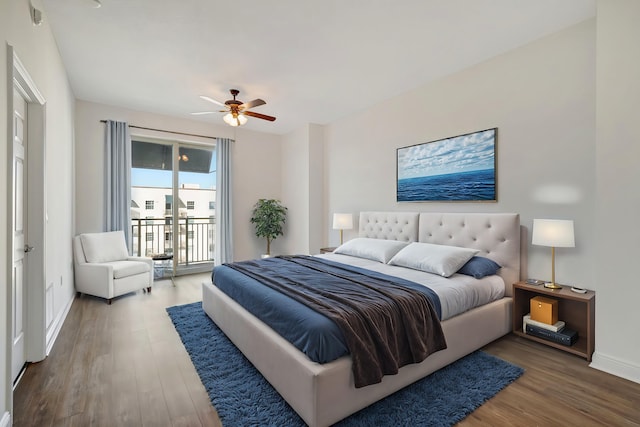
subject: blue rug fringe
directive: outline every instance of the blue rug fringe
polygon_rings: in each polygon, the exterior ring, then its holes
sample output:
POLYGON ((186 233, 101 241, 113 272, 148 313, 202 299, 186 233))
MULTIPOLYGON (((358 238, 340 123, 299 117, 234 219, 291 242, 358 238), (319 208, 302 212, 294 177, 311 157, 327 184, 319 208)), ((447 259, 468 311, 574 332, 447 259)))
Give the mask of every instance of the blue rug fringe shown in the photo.
MULTIPOLYGON (((203 311, 201 302, 169 307, 167 311, 175 326, 209 396, 224 426, 306 426, 304 422, 203 311)), ((512 382, 522 375, 524 369, 481 351, 477 351, 335 424, 341 427, 355 427, 386 426, 402 427, 425 426, 449 427, 460 421, 512 382)))

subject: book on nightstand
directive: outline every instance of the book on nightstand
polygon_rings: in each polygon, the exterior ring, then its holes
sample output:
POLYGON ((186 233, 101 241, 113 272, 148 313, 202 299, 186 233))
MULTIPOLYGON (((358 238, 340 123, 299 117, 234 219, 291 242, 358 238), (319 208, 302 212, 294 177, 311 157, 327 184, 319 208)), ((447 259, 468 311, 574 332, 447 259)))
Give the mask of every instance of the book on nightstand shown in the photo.
POLYGON ((565 322, 560 320, 553 324, 548 324, 531 319, 530 314, 526 314, 528 315, 523 316, 523 332, 527 333, 526 332, 526 325, 529 324, 555 332, 561 332, 565 326, 565 322))
POLYGON ((559 332, 555 332, 547 329, 541 328, 531 324, 527 324, 525 329, 525 333, 534 336, 558 343, 566 346, 570 346, 574 344, 577 340, 578 336, 577 332, 566 328, 559 332))

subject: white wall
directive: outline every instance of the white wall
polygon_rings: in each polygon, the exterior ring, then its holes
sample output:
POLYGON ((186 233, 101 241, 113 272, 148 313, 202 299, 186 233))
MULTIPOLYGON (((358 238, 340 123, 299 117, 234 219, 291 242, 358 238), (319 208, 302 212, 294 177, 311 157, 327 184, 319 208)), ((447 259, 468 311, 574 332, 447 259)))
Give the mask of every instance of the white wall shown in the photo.
POLYGON ((324 127, 316 124, 310 124, 309 129, 309 192, 310 196, 309 205, 309 253, 314 254, 319 253, 320 248, 325 245, 326 216, 325 213, 325 172, 324 157, 325 159, 324 127))
MULTIPOLYGON (((357 212, 364 210, 459 211, 518 212, 524 226, 531 227, 533 218, 572 218, 576 225, 576 249, 557 249, 556 280, 597 290, 593 260, 595 251, 593 243, 595 166, 595 21, 591 20, 392 99, 361 113, 327 125, 327 212, 357 212), (463 134, 497 126, 497 203, 396 203, 396 148, 463 134), (554 194, 560 194, 559 200, 554 200, 554 194)), ((550 248, 529 247, 529 275, 550 279, 550 248)), ((328 229, 328 240, 331 245, 338 243, 338 234, 328 229)), ((358 226, 350 232, 345 232, 345 238, 354 237, 358 226)))
MULTIPOLYGON (((9 60, 5 43, 12 46, 29 73, 39 90, 46 100, 45 163, 47 184, 45 189, 48 219, 45 229, 46 248, 39 248, 45 252, 45 283, 28 284, 39 290, 53 283, 53 308, 51 328, 59 326, 73 296, 71 241, 73 234, 73 151, 74 138, 73 129, 74 104, 73 95, 54 39, 45 19, 41 26, 33 26, 30 19, 28 0, 0 2, 0 39, 5 42, 1 48, 0 87, 0 133, 8 138, 7 107, 7 65, 9 60)), ((8 265, 9 259, 6 215, 0 215, 0 307, 7 307, 8 286, 11 281, 8 275, 8 265)), ((10 405, 11 376, 2 368, 2 391, 0 395, 0 416, 10 405)), ((5 347, 8 322, 4 314, 0 321, 0 349, 3 361, 8 360, 9 354, 5 347)), ((0 174, 0 196, 4 201, 1 205, 6 206, 11 195, 7 187, 7 172, 0 174)), ((0 150, 0 164, 7 165, 7 149, 0 150)), ((3 165, 3 172, 8 169, 3 165)), ((4 308, 2 313, 8 313, 4 308)))
MULTIPOLYGON (((78 144, 76 144, 76 233, 102 231, 104 222, 104 201, 103 197, 104 175, 104 124, 99 121, 108 119, 128 122, 130 125, 216 137, 236 139, 232 149, 234 174, 233 183, 233 212, 234 258, 238 260, 258 257, 263 250, 262 243, 253 234, 253 227, 249 221, 253 204, 260 198, 280 198, 280 137, 227 126, 130 110, 83 101, 76 101, 76 132, 78 144)), ((210 139, 163 133, 132 128, 131 132, 135 135, 200 143, 213 143, 210 139)))
POLYGON ((640 342, 636 328, 640 323, 640 313, 637 307, 640 296, 640 288, 634 264, 640 233, 637 214, 640 210, 640 194, 637 187, 640 182, 640 168, 637 163, 640 158, 640 140, 638 127, 640 120, 640 52, 638 48, 640 4, 637 0, 598 1, 597 64, 597 187, 597 229, 591 242, 596 249, 596 256, 592 261, 597 267, 598 293, 596 303, 596 349, 593 366, 624 377, 640 382, 640 342))
MULTIPOLYGON (((264 134, 239 128, 235 138, 236 142, 233 147, 233 220, 234 254, 235 260, 258 258, 265 251, 266 242, 256 237, 254 226, 250 222, 252 210, 257 200, 262 198, 281 199, 281 137, 277 135, 264 134)), ((272 250, 279 254, 282 240, 275 240, 272 250)))
MULTIPOLYGON (((282 240, 281 248, 283 253, 295 254, 300 253, 309 253, 309 202, 310 198, 309 185, 309 127, 305 126, 283 137, 281 157, 282 157, 282 204, 287 207, 287 220, 283 236, 275 241, 282 240)), ((275 254, 279 253, 271 251, 275 254)))
POLYGON ((284 136, 282 144, 282 202, 288 208, 285 235, 281 239, 283 253, 294 254, 311 254, 318 253, 323 244, 324 238, 324 202, 323 198, 324 178, 324 140, 323 126, 315 124, 309 124, 284 136))

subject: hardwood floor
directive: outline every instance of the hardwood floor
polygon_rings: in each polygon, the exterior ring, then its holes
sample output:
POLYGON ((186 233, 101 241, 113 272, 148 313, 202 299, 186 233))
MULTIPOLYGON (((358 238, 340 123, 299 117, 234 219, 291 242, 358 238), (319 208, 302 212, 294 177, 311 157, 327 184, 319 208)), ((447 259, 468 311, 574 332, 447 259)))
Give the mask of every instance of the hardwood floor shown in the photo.
POLYGON ((511 334, 486 346, 483 350, 524 368, 525 372, 521 377, 479 408, 458 425, 463 426, 495 426, 499 425, 520 426, 640 426, 640 384, 636 383, 590 368, 587 361, 575 356, 511 334))
POLYGON ((210 278, 209 273, 176 278, 174 287, 170 280, 156 281, 150 294, 139 292, 114 299, 110 306, 104 300, 85 295, 75 300, 51 353, 43 362, 29 365, 14 394, 14 426, 222 426, 202 384, 165 310, 167 307, 201 300, 201 282, 210 278))
MULTIPOLYGON (((201 282, 209 278, 209 273, 177 278, 174 287, 169 280, 157 281, 151 294, 139 292, 115 299, 111 306, 97 298, 83 296, 74 302, 50 355, 44 361, 29 366, 14 394, 14 426, 222 426, 166 312, 167 307, 201 300, 201 282)), ((487 346, 484 350, 525 368, 524 375, 461 422, 459 426, 640 426, 640 385, 590 368, 585 360, 509 334, 487 346)))

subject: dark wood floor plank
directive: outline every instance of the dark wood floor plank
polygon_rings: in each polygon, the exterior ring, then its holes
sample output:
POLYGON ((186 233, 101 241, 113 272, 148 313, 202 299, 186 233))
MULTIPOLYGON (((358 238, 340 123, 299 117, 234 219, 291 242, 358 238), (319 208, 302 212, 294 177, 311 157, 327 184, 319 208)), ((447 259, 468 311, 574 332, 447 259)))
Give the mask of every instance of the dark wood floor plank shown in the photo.
POLYGON ((216 427, 221 426, 217 413, 211 405, 210 400, 202 383, 190 359, 183 363, 179 364, 183 379, 199 418, 203 426, 212 426, 216 427))
POLYGON ((102 426, 108 426, 112 420, 112 416, 114 409, 113 403, 112 388, 113 368, 114 364, 112 354, 104 354, 96 357, 91 366, 89 381, 87 388, 87 396, 85 410, 82 414, 78 414, 72 418, 81 425, 102 426))
POLYGON ((63 387, 58 390, 55 419, 59 420, 68 418, 76 414, 84 411, 86 392, 92 362, 95 358, 95 352, 96 342, 100 340, 96 332, 98 324, 96 313, 90 310, 83 316, 72 354, 69 360, 70 364, 68 370, 68 374, 65 378, 63 387))
POLYGON ((181 373, 177 364, 181 363, 179 353, 181 350, 173 341, 160 341, 152 344, 154 359, 158 365, 158 369, 161 373, 160 380, 167 403, 168 411, 173 421, 188 419, 191 414, 195 414, 195 408, 181 373))
MULTIPOLYGON (((152 294, 138 292, 115 299, 110 306, 104 300, 84 295, 74 302, 50 355, 42 362, 30 365, 14 393, 14 426, 112 426, 116 425, 149 426, 221 426, 218 416, 166 312, 167 307, 201 300, 201 282, 210 278, 209 273, 175 278, 175 287, 169 279, 156 282, 152 294)), ((525 374, 457 425, 462 426, 589 426, 593 425, 640 426, 640 385, 590 368, 585 360, 522 338, 509 335, 486 346, 485 351, 525 368, 525 374)))
POLYGON ((111 394, 113 405, 113 412, 111 417, 115 426, 140 426, 142 422, 140 403, 138 396, 137 384, 134 370, 130 363, 126 365, 115 368, 111 380, 111 394))
MULTIPOLYGON (((57 380, 64 380, 69 368, 69 354, 71 353, 79 332, 79 328, 66 326, 62 328, 50 354, 44 361, 30 364, 25 374, 21 380, 14 396, 14 425, 33 425, 39 421, 43 425, 50 425, 54 418, 56 409, 55 402, 57 398, 56 392, 57 380), (52 367, 57 368, 54 375, 52 367)), ((65 321, 64 325, 78 325, 81 321, 84 309, 79 305, 73 305, 70 310, 65 321)))
POLYGON ((158 392, 151 391, 138 391, 138 400, 141 411, 141 425, 147 427, 162 427, 167 426, 170 422, 170 417, 165 400, 164 393, 163 395, 160 383, 158 386, 158 392))

